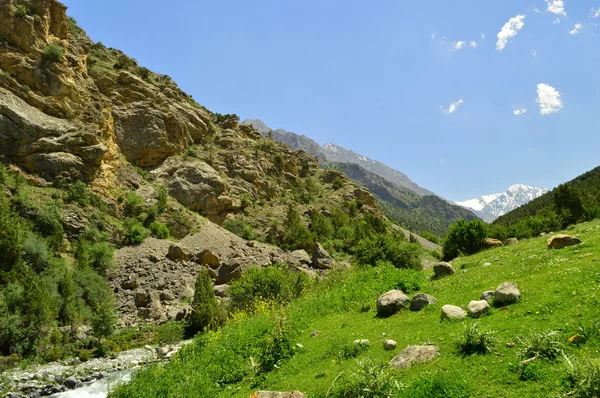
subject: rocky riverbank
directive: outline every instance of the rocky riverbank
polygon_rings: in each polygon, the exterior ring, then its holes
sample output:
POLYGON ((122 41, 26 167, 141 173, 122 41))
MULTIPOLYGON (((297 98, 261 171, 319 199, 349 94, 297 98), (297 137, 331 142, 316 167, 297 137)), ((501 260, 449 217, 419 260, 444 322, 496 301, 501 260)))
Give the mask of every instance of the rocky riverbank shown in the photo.
POLYGON ((82 362, 77 358, 72 358, 62 361, 39 365, 35 365, 25 368, 16 368, 3 372, 0 378, 0 392, 8 397, 33 397, 48 396, 62 392, 79 388, 95 381, 104 379, 111 373, 140 367, 147 364, 166 361, 170 360, 183 346, 192 342, 192 339, 175 344, 157 347, 147 346, 118 353, 113 357, 97 358, 82 362))

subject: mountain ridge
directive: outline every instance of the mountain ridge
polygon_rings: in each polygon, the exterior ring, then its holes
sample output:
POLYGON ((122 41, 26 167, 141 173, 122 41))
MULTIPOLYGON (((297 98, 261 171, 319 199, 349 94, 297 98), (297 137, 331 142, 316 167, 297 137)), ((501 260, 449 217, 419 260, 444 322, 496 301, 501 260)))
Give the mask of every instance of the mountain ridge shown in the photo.
POLYGON ((543 195, 549 191, 548 189, 539 187, 531 186, 523 184, 513 184, 505 191, 500 193, 484 195, 479 197, 455 203, 458 205, 471 210, 488 222, 492 222, 498 218, 518 208, 543 195))

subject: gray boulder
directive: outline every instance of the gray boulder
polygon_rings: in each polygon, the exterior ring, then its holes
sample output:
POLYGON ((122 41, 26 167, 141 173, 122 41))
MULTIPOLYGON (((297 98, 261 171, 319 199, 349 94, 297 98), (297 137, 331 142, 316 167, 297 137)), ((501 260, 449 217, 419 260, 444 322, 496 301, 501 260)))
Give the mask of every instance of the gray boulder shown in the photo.
POLYGON ((377 314, 380 316, 390 316, 394 314, 400 310, 407 307, 410 303, 410 298, 401 291, 399 290, 392 290, 387 292, 378 298, 377 303, 377 314))
POLYGON ((190 255, 184 251, 184 250, 181 246, 173 244, 169 247, 168 251, 167 258, 174 261, 189 261, 190 259, 190 255))
POLYGON ((75 377, 71 376, 66 379, 63 384, 64 384, 65 387, 69 389, 73 389, 76 388, 79 382, 75 377))
POLYGON ((504 243, 505 246, 516 244, 520 243, 518 242, 520 241, 516 238, 510 238, 504 241, 504 243))
POLYGON ((386 350, 387 351, 396 349, 397 345, 396 341, 387 339, 389 340, 384 340, 383 343, 384 350, 386 350))
POLYGON ((467 314, 463 309, 457 306, 451 305, 444 305, 441 310, 441 313, 442 319, 458 320, 462 320, 466 318, 467 314))
POLYGON ((334 261, 332 257, 328 253, 320 243, 315 242, 313 246, 312 264, 314 268, 327 270, 332 268, 334 261))
POLYGON ((456 272, 454 268, 450 263, 445 262, 441 262, 433 265, 433 269, 435 276, 435 278, 441 278, 455 274, 456 272))
POLYGON ((495 292, 496 291, 486 291, 480 294, 480 300, 484 300, 488 302, 489 303, 493 301, 494 300, 495 292))
POLYGON ((297 250, 292 252, 288 254, 289 263, 296 266, 301 267, 307 267, 311 265, 312 264, 312 260, 311 258, 305 250, 297 250))
POLYGON ((410 311, 419 311, 426 307, 426 306, 436 304, 437 302, 436 298, 432 296, 427 294, 419 293, 414 296, 411 301, 410 306, 410 311))
POLYGON ((411 367, 413 364, 417 364, 429 361, 436 358, 439 354, 439 347, 434 345, 425 345, 423 346, 409 346, 392 359, 390 363, 391 368, 404 369, 411 367))
POLYGON ((495 297, 495 303, 501 305, 505 305, 514 303, 520 301, 520 292, 516 283, 512 282, 504 282, 496 289, 494 297, 495 297))
POLYGON ((560 234, 550 237, 547 241, 548 249, 560 249, 569 246, 573 246, 582 243, 582 241, 576 237, 564 234, 560 234))
POLYGON ((486 300, 481 300, 477 301, 473 301, 469 302, 468 306, 467 306, 469 313, 470 316, 476 318, 486 313, 490 310, 490 306, 486 300))

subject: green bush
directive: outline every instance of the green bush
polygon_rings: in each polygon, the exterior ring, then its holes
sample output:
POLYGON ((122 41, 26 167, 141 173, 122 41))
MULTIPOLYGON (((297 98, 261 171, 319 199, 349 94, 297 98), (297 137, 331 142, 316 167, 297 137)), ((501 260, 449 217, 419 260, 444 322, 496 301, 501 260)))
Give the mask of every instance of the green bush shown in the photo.
POLYGON ((143 213, 146 207, 146 204, 143 198, 142 198, 133 191, 131 191, 126 194, 124 202, 124 212, 126 216, 131 217, 136 217, 143 213))
POLYGON ((83 206, 91 204, 91 195, 88 189, 86 184, 82 181, 78 180, 73 183, 69 184, 66 189, 66 200, 69 202, 73 202, 83 206))
POLYGON ((284 269, 277 267, 272 267, 260 268, 254 267, 245 272, 243 276, 239 280, 232 283, 228 293, 231 300, 231 308, 233 311, 242 310, 252 310, 257 301, 274 301, 280 303, 285 303, 289 302, 294 298, 299 297, 310 284, 310 280, 306 274, 299 272, 295 273, 288 269, 284 269))
POLYGON ((144 79, 148 79, 150 75, 151 71, 147 68, 145 67, 139 67, 136 69, 136 73, 141 77, 144 79))
POLYGON ((327 355, 334 358, 340 362, 351 358, 355 359, 362 354, 369 351, 370 346, 367 344, 358 344, 346 342, 342 343, 337 342, 328 351, 327 355))
POLYGON ((224 321, 224 315, 217 301, 213 288, 212 280, 208 271, 204 269, 200 271, 196 281, 194 296, 192 303, 192 313, 187 323, 185 330, 187 336, 191 337, 200 332, 206 331, 221 325, 224 321))
POLYGON ((438 244, 440 244, 440 238, 432 233, 428 231, 422 231, 419 235, 425 239, 431 242, 438 244))
POLYGON ((479 324, 477 323, 464 325, 465 326, 462 338, 456 341, 457 351, 464 356, 468 356, 474 354, 478 354, 482 355, 490 353, 492 348, 496 341, 493 332, 486 332, 479 329, 479 324))
POLYGON ((150 230, 155 237, 159 239, 168 239, 170 236, 170 231, 167 225, 164 224, 158 221, 155 221, 150 224, 150 230))
POLYGON ((150 235, 150 231, 144 227, 144 225, 139 221, 135 219, 127 219, 124 223, 125 234, 124 235, 124 243, 128 245, 135 245, 140 244, 150 235))
POLYGON ((568 375, 567 379, 568 387, 564 389, 564 397, 581 398, 593 398, 600 397, 600 362, 596 359, 591 360, 587 359, 574 363, 568 362, 568 375))
POLYGON ((381 363, 376 363, 369 359, 361 361, 357 359, 355 370, 345 379, 345 383, 336 389, 331 396, 338 398, 387 398, 396 397, 401 389, 401 385, 393 376, 389 369, 389 365, 381 363))
POLYGON ((245 219, 241 216, 236 216, 229 219, 223 223, 223 227, 229 231, 242 238, 248 240, 255 240, 259 237, 254 231, 251 225, 247 223, 245 219))
POLYGON ((114 69, 118 69, 119 70, 124 69, 128 69, 133 66, 133 62, 130 58, 123 54, 122 54, 117 57, 117 60, 114 66, 114 69))
POLYGON ((118 320, 114 307, 111 301, 104 301, 98 305, 93 315, 91 324, 92 328, 92 334, 96 337, 109 337, 114 333, 117 320, 118 320))
POLYGON ((0 257, 0 281, 4 280, 2 273, 10 271, 13 269, 21 256, 22 246, 25 236, 25 226, 19 216, 15 213, 8 200, 1 191, 0 193, 0 238, 0 253, 3 253, 0 257))
POLYGON ((476 253, 484 248, 485 241, 487 234, 487 228, 485 222, 474 220, 467 222, 463 219, 460 219, 451 226, 443 245, 443 258, 447 261, 451 260, 461 255, 471 255, 476 253))
POLYGON ((22 257, 25 262, 30 265, 33 270, 37 273, 41 273, 47 269, 50 264, 50 260, 52 256, 44 239, 32 232, 27 232, 24 239, 22 257))
POLYGON ((16 6, 15 13, 14 12, 15 17, 20 18, 24 18, 27 16, 28 12, 27 8, 25 5, 21 4, 16 6))
POLYGON ((181 322, 169 322, 158 326, 157 330, 158 340, 160 344, 174 344, 179 342, 183 340, 185 335, 185 325, 181 322))
POLYGON ((420 260, 420 256, 422 249, 420 245, 400 240, 394 235, 378 235, 361 240, 355 250, 355 258, 361 264, 375 266, 381 261, 391 262, 395 267, 420 270, 422 267, 420 260))
POLYGON ((48 46, 43 50, 42 55, 42 59, 48 62, 55 63, 53 62, 58 62, 62 60, 64 56, 64 50, 62 46, 55 44, 53 44, 48 46))
POLYGON ((300 215, 294 207, 290 203, 283 225, 284 229, 281 246, 285 250, 292 250, 303 249, 307 251, 311 251, 314 240, 313 236, 309 230, 304 224, 300 215))
POLYGON ((48 244, 56 251, 63 249, 63 237, 64 231, 63 229, 60 211, 58 207, 54 205, 48 205, 40 210, 35 222, 36 229, 48 240, 48 244))
POLYGON ((541 358, 550 360, 554 360, 564 355, 564 345, 559 336, 559 332, 555 331, 548 331, 544 332, 535 332, 527 339, 520 340, 522 347, 519 351, 519 355, 524 359, 541 358))

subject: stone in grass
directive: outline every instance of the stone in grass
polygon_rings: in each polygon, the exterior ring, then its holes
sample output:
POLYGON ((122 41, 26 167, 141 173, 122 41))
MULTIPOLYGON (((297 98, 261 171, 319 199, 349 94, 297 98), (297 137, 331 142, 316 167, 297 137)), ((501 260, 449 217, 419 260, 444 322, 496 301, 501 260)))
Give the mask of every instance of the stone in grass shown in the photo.
POLYGON ((515 303, 520 300, 520 292, 516 283, 512 282, 503 282, 496 290, 494 296, 494 300, 495 304, 502 305, 506 305, 515 303))
POLYGON ((468 307, 469 315, 472 317, 476 318, 481 316, 489 311, 490 307, 487 301, 485 300, 474 301, 476 300, 469 302, 468 307))
POLYGON ((439 347, 435 345, 426 345, 422 346, 409 346, 402 351, 390 361, 390 366, 399 369, 405 369, 411 367, 412 365, 426 362, 436 358, 439 354, 439 347))
POLYGON ((358 339, 353 342, 354 346, 355 345, 363 347, 366 347, 370 346, 370 341, 367 339, 358 339))
POLYGON ((496 291, 486 291, 480 294, 480 300, 484 300, 490 303, 494 300, 495 292, 496 291))
POLYGON ((457 306, 451 305, 444 305, 441 310, 441 313, 442 319, 458 320, 462 320, 466 318, 467 314, 463 309, 457 306))
POLYGON ((396 341, 392 340, 384 340, 383 342, 383 346, 386 351, 396 349, 397 345, 396 341))
POLYGON ((441 262, 433 265, 434 277, 437 279, 452 275, 456 273, 456 272, 454 268, 450 263, 445 262, 441 262))
POLYGON ((574 246, 583 242, 579 239, 569 235, 563 234, 559 234, 551 237, 547 240, 548 249, 560 249, 569 246, 574 246))
POLYGON ((426 306, 436 304, 437 302, 436 298, 432 296, 427 294, 419 293, 414 296, 411 301, 410 306, 410 311, 419 311, 426 307, 426 306))
POLYGON ((520 241, 516 238, 510 238, 504 241, 504 243, 505 246, 516 244, 520 243, 518 242, 520 241))
POLYGON ((392 290, 387 292, 378 298, 377 303, 377 314, 382 317, 389 316, 393 315, 401 309, 406 308, 410 303, 410 298, 401 291, 399 290, 392 290))

